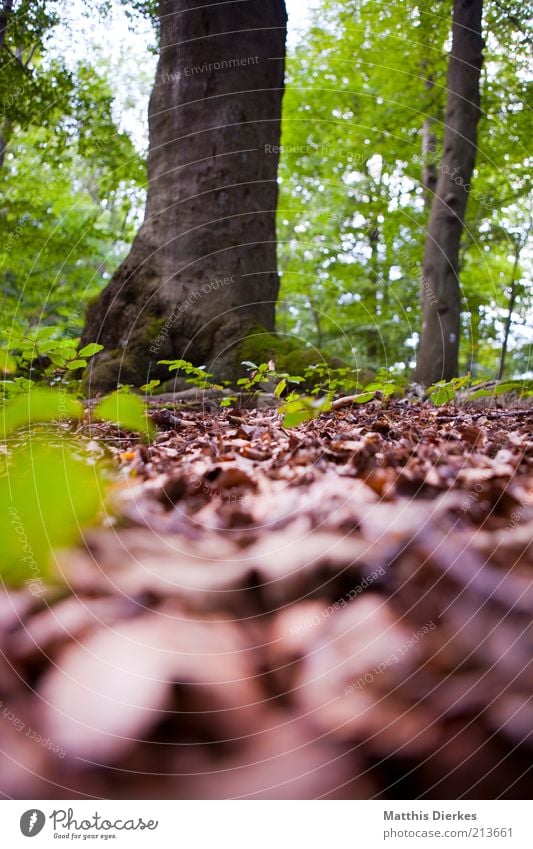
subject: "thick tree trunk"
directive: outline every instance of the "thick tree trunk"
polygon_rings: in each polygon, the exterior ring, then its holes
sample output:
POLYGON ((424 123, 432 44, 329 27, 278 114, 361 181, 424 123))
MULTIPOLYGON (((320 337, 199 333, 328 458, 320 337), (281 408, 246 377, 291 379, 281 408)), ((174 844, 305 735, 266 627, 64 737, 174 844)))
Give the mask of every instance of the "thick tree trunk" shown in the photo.
POLYGON ((480 112, 480 77, 483 43, 481 34, 482 0, 454 0, 452 47, 449 62, 447 86, 448 87, 443 156, 439 171, 435 197, 432 205, 425 247, 421 293, 423 324, 414 379, 427 386, 441 379, 450 379, 457 374, 460 324, 459 249, 476 153, 477 128, 480 112))
POLYGON ((162 371, 155 364, 161 358, 181 358, 206 366, 220 377, 231 377, 235 372, 239 343, 257 324, 272 331, 279 284, 276 261, 275 216, 287 14, 283 0, 249 0, 208 5, 204 0, 162 0, 160 7, 160 57, 149 109, 148 197, 145 218, 129 255, 97 300, 89 309, 82 342, 98 341, 105 346, 87 379, 90 391, 110 389, 119 381, 138 385, 162 371))

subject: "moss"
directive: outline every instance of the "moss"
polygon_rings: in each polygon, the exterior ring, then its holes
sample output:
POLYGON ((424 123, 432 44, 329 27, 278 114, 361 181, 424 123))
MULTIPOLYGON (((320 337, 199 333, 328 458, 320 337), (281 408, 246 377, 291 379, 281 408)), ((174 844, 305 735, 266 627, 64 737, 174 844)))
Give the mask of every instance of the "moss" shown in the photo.
POLYGON ((333 368, 341 367, 344 363, 337 358, 331 357, 314 347, 309 347, 299 342, 292 337, 278 335, 257 326, 252 332, 241 344, 239 351, 239 361, 250 361, 258 364, 274 359, 278 372, 287 372, 293 375, 301 375, 310 366, 322 362, 333 368))
POLYGON ((153 344, 165 327, 167 319, 163 317, 147 317, 147 318, 137 336, 137 340, 140 344, 147 345, 153 344))

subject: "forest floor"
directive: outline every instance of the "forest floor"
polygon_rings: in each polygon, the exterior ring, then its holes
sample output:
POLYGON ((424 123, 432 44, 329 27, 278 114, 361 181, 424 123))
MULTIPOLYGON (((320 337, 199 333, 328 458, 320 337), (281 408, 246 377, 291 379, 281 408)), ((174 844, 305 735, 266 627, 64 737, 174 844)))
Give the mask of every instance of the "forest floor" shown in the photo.
POLYGON ((1 785, 5 794, 21 798, 103 797, 108 798, 530 798, 532 786, 533 442, 533 408, 434 407, 425 402, 375 402, 341 409, 286 431, 276 409, 153 411, 159 434, 145 445, 105 424, 83 425, 93 451, 115 456, 114 514, 85 536, 85 545, 59 554, 69 592, 39 599, 20 592, 2 596, 0 638, 8 662, 0 677, 1 688, 13 714, 42 737, 40 747, 12 721, 0 722, 0 745, 13 764, 1 785))

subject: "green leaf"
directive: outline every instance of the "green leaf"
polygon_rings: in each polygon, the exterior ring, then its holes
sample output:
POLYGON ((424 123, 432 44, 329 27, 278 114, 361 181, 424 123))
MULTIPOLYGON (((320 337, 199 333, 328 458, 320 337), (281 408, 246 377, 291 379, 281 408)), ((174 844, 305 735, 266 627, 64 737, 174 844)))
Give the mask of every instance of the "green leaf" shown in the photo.
POLYGON ((437 406, 441 406, 446 404, 453 400, 455 396, 455 391, 449 386, 444 385, 436 391, 430 395, 431 401, 437 406))
POLYGON ((16 362, 12 356, 6 351, 0 351, 0 373, 5 374, 9 374, 15 372, 17 368, 16 362))
POLYGON ((162 360, 158 361, 158 364, 162 364, 169 365, 169 371, 180 369, 187 370, 194 367, 190 362, 182 359, 178 359, 174 360, 162 360))
POLYGON ((52 447, 35 441, 15 451, 6 476, 0 478, 0 498, 4 508, 0 513, 0 575, 10 585, 28 584, 30 591, 37 595, 42 591, 44 581, 54 576, 51 569, 52 549, 69 546, 78 540, 81 528, 95 521, 98 515, 105 507, 104 485, 97 468, 77 459, 74 446, 52 447))
POLYGON ((309 410, 299 408, 301 409, 296 409, 286 412, 283 419, 283 426, 287 428, 295 427, 308 420, 313 418, 312 412, 311 414, 309 410))
POLYGON ((488 397, 492 396, 493 393, 489 390, 485 389, 481 389, 474 392, 468 396, 470 401, 471 400, 483 397, 488 397))
POLYGON ((71 361, 66 364, 66 368, 69 370, 75 370, 83 367, 83 368, 87 366, 87 360, 83 359, 76 359, 71 361))
POLYGON ((96 343, 89 343, 81 349, 77 354, 81 357, 91 357, 102 350, 103 350, 104 346, 100 344, 96 343))
POLYGON ((146 393, 151 393, 153 389, 154 389, 158 386, 159 386, 161 381, 158 379, 152 379, 152 380, 145 384, 140 387, 141 390, 146 393))
POLYGON ((94 409, 94 417, 108 421, 123 429, 151 435, 155 432, 151 423, 147 418, 144 404, 140 398, 132 394, 125 394, 117 390, 100 401, 94 409))
POLYGON ((311 420, 317 417, 322 413, 328 411, 331 407, 331 399, 327 396, 320 398, 311 398, 303 396, 296 399, 289 399, 279 410, 284 415, 283 422, 283 427, 294 427, 306 421, 311 420))
POLYGON ((237 396, 227 396, 220 401, 220 407, 223 408, 229 407, 237 400, 237 396))
POLYGON ((83 417, 83 409, 82 404, 63 390, 41 389, 32 389, 25 394, 18 396, 6 404, 0 412, 0 438, 4 439, 8 433, 18 428, 27 426, 31 423, 40 422, 47 422, 72 418, 77 419, 83 417))
POLYGON ((55 334, 57 328, 54 326, 45 326, 38 329, 33 335, 32 333, 32 338, 37 341, 41 341, 45 339, 49 339, 51 337, 55 334))
POLYGON ((505 382, 507 383, 502 383, 498 385, 494 388, 494 394, 499 395, 514 391, 520 391, 520 385, 515 382, 505 382))
POLYGON ((286 379, 282 379, 278 384, 275 389, 274 393, 277 398, 280 398, 287 385, 287 381, 286 379))

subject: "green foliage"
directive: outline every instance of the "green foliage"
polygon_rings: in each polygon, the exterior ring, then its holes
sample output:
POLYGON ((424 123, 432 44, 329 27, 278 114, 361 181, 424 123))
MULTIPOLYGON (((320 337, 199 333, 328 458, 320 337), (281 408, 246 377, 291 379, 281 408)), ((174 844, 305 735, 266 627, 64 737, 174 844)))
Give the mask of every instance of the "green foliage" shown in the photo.
POLYGON ((311 394, 316 395, 325 393, 332 394, 336 394, 340 392, 344 394, 351 394, 362 386, 359 380, 360 370, 348 367, 334 368, 330 368, 325 362, 321 362, 310 366, 304 371, 304 378, 307 385, 312 385, 311 394))
POLYGON ((316 418, 321 414, 331 409, 331 398, 327 396, 326 397, 318 398, 303 396, 289 398, 284 405, 280 408, 280 412, 283 416, 283 426, 288 428, 297 426, 306 421, 316 418))
POLYGON ((479 379, 474 380, 468 375, 448 381, 441 381, 429 387, 427 391, 430 400, 437 406, 442 406, 454 402, 460 392, 465 392, 464 399, 468 401, 473 401, 480 398, 490 398, 509 393, 515 394, 519 400, 524 398, 533 396, 533 381, 525 380, 520 380, 497 382, 485 389, 485 381, 479 379), (475 390, 476 386, 481 387, 475 390))
POLYGON ((81 418, 83 414, 83 408, 80 402, 61 389, 34 388, 30 387, 29 391, 19 394, 0 408, 0 438, 5 439, 7 435, 18 428, 25 427, 33 423, 41 423, 81 418))
POLYGON ((179 371, 187 375, 186 382, 201 389, 218 389, 222 388, 218 384, 214 384, 209 381, 214 376, 205 370, 205 366, 198 367, 187 361, 180 358, 175 360, 161 360, 157 363, 163 365, 169 365, 169 372, 179 371))
POLYGON ((137 432, 147 437, 152 436, 154 431, 153 426, 146 416, 145 406, 142 400, 137 396, 126 392, 117 391, 103 398, 95 407, 93 413, 95 418, 110 422, 125 430, 137 432))
POLYGON ((234 395, 224 397, 220 402, 219 405, 222 408, 226 408, 230 407, 238 400, 238 396, 234 395))
POLYGON ((36 381, 53 384, 62 383, 73 383, 74 373, 87 366, 89 359, 103 350, 103 346, 93 342, 77 350, 79 340, 60 335, 57 327, 45 325, 33 330, 17 331, 12 329, 3 331, 2 335, 6 341, 2 356, 3 372, 20 375, 0 382, 0 387, 5 397, 11 397, 25 391, 36 381))
MULTIPOLYGON (((278 225, 282 284, 277 335, 261 330, 243 343, 241 358, 258 364, 274 359, 278 373, 303 375, 310 394, 357 391, 364 369, 376 372, 385 362, 409 372, 417 342, 422 254, 429 210, 421 176, 425 161, 439 169, 442 150, 451 8, 438 15, 413 0, 383 8, 370 0, 321 0, 301 45, 288 58, 284 106, 278 225), (422 151, 422 123, 428 117, 435 138, 428 150, 422 151), (310 370, 322 357, 333 372, 316 380, 310 370)), ((117 72, 109 60, 68 65, 50 50, 51 34, 65 16, 61 0, 17 0, 8 21, 5 45, 0 54, 0 152, 3 201, 0 211, 0 280, 4 328, 31 329, 53 322, 65 330, 64 350, 49 350, 75 377, 87 355, 69 356, 82 325, 84 304, 101 289, 127 251, 138 222, 145 183, 145 163, 116 117, 117 72)), ((482 104, 476 168, 469 198, 461 257, 462 311, 461 368, 474 376, 495 375, 507 312, 511 308, 511 341, 505 375, 527 374, 531 367, 527 321, 532 305, 527 244, 531 179, 527 148, 532 128, 532 88, 528 70, 527 11, 517 0, 507 4, 486 0, 482 104)), ((133 20, 140 15, 156 20, 154 0, 120 0, 133 20)), ((110 12, 114 0, 86 0, 86 13, 110 12)), ((0 354, 0 371, 15 374, 13 356, 8 349, 0 354)), ((207 389, 209 377, 184 371, 189 383, 207 389)), ((17 376, 3 390, 13 395, 21 386, 17 376)))
MULTIPOLYGON (((385 363, 411 370, 420 320, 419 297, 424 239, 429 215, 422 179, 424 161, 432 162, 438 173, 442 152, 451 7, 438 15, 413 0, 387 6, 367 0, 321 0, 302 44, 288 58, 284 104, 278 216, 279 260, 282 273, 281 299, 277 309, 279 331, 301 337, 326 354, 374 371, 385 363), (433 143, 423 152, 423 119, 432 121, 433 143)), ((513 351, 531 341, 523 328, 532 305, 532 290, 527 281, 526 250, 531 182, 527 140, 531 137, 531 81, 526 69, 528 53, 519 26, 527 27, 527 12, 517 2, 507 15, 501 3, 486 0, 485 9, 486 42, 482 86, 483 115, 479 128, 477 162, 468 202, 461 257, 463 308, 461 367, 479 376, 495 376, 514 269, 516 296, 512 318, 510 367, 528 371, 527 357, 513 359, 513 351)))
MULTIPOLYGON (((49 80, 54 107, 47 113, 41 97, 33 105, 34 113, 19 110, 29 92, 24 86, 20 98, 11 98, 0 118, 0 138, 7 146, 1 175, 3 202, 0 212, 0 281, 3 319, 0 326, 18 329, 52 322, 62 326, 67 334, 77 336, 83 322, 82 309, 89 298, 96 294, 125 254, 134 232, 145 179, 145 166, 127 134, 119 131, 113 118, 113 96, 105 74, 81 62, 75 74, 68 74, 68 86, 58 85, 51 71, 35 71, 30 75, 49 80)), ((13 74, 16 64, 11 61, 4 68, 5 74, 13 74)), ((3 69, 0 63, 0 88, 3 69)))
POLYGON ((153 379, 139 388, 148 395, 152 395, 154 390, 160 385, 161 381, 158 379, 153 379))
POLYGON ((441 406, 449 403, 455 399, 457 392, 466 387, 469 382, 469 376, 460 378, 456 378, 449 381, 442 380, 431 386, 427 390, 430 400, 437 406, 441 406))
POLYGON ((279 381, 274 390, 277 397, 280 397, 288 383, 297 384, 302 382, 304 378, 296 375, 292 375, 287 372, 278 372, 273 361, 257 365, 250 361, 243 361, 242 364, 248 371, 248 375, 236 381, 237 385, 245 392, 253 392, 261 388, 265 384, 271 384, 276 381, 279 381))
POLYGON ((0 576, 7 584, 17 586, 26 583, 37 596, 44 590, 43 581, 57 580, 59 576, 52 567, 53 549, 74 544, 84 527, 95 522, 98 516, 105 508, 105 483, 96 466, 90 466, 79 454, 79 447, 66 442, 58 447, 43 441, 32 441, 13 451, 7 470, 0 478, 0 499, 4 509, 0 513, 0 537, 2 541, 0 552, 0 576))

